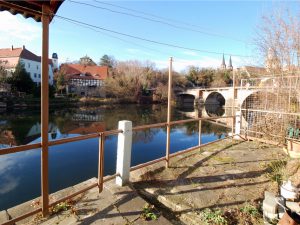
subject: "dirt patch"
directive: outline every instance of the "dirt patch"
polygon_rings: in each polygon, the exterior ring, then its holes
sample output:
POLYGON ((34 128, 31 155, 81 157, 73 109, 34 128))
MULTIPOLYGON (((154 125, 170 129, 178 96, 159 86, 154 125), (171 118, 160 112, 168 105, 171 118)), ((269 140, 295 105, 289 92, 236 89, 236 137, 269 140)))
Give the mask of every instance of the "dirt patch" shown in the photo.
POLYGON ((157 200, 172 211, 176 217, 188 224, 203 224, 203 218, 201 213, 208 208, 211 210, 221 210, 223 216, 225 217, 228 224, 260 224, 255 222, 262 215, 248 216, 240 209, 250 204, 258 209, 266 190, 276 193, 278 189, 277 183, 269 179, 268 175, 268 166, 271 162, 283 159, 286 157, 280 148, 256 142, 242 142, 227 140, 204 147, 200 150, 173 158, 168 169, 164 169, 164 162, 147 167, 134 172, 132 181, 135 188, 148 198, 157 200), (237 222, 230 222, 230 218, 236 217, 237 222))

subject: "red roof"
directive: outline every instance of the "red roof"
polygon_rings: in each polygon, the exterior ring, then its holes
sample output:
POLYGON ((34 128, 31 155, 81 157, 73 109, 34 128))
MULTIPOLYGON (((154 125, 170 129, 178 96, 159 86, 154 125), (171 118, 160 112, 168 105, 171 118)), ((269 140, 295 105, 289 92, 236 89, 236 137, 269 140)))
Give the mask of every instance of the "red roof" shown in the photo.
MULTIPOLYGON (((41 57, 36 55, 25 48, 26 47, 20 48, 12 48, 14 47, 10 48, 0 49, 0 61, 2 57, 3 58, 14 58, 16 57, 21 58, 38 62, 41 62, 41 57)), ((52 60, 50 59, 48 59, 48 63, 52 65, 52 60)))
POLYGON ((108 67, 106 66, 93 66, 77 64, 62 64, 60 68, 61 71, 66 74, 69 79, 92 79, 103 80, 107 78, 108 74, 108 67), (82 74, 86 75, 87 76, 82 76, 82 74))

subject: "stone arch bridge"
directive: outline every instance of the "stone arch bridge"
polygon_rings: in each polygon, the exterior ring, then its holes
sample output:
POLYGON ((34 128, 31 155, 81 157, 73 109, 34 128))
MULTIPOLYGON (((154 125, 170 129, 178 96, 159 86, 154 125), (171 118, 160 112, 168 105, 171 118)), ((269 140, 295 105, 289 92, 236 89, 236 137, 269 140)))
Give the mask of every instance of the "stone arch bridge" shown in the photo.
MULTIPOLYGON (((220 88, 193 88, 187 89, 183 92, 179 92, 177 95, 177 99, 179 103, 184 104, 189 104, 191 103, 195 105, 202 104, 207 104, 205 105, 214 104, 218 104, 227 107, 232 107, 233 95, 234 91, 233 87, 224 87, 220 88)), ((235 87, 235 106, 241 106, 245 99, 252 94, 259 91, 260 89, 259 88, 251 89, 244 88, 239 87, 235 87)))

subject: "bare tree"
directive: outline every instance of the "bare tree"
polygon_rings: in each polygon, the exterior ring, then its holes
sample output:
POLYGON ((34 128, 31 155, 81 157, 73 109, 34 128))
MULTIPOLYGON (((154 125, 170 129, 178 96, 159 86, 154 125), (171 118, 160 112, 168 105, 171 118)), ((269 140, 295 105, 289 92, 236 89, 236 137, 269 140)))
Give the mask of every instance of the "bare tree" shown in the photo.
POLYGON ((260 53, 265 60, 265 65, 270 72, 275 73, 287 71, 288 72, 292 72, 299 67, 300 47, 300 21, 298 17, 293 15, 287 10, 278 10, 280 11, 275 11, 268 15, 264 15, 258 27, 257 36, 255 42, 257 46, 260 53))

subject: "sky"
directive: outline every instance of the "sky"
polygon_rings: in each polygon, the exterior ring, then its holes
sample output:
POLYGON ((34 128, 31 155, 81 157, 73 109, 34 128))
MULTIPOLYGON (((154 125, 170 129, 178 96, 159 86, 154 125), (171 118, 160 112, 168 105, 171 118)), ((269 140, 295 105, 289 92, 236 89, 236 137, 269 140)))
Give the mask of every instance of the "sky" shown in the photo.
MULTIPOLYGON (((170 0, 160 1, 156 0, 150 1, 97 1, 66 0, 58 10, 57 15, 50 24, 50 53, 54 52, 58 54, 59 63, 71 62, 88 54, 97 64, 105 53, 121 61, 130 60, 151 61, 159 68, 167 68, 169 57, 173 57, 173 68, 178 71, 182 71, 188 66, 192 65, 200 67, 220 67, 223 52, 227 64, 231 55, 234 68, 246 65, 262 65, 262 60, 257 51, 254 42, 262 16, 280 8, 288 8, 293 13, 298 13, 300 2, 254 1, 174 1, 170 0), (68 18, 94 26, 93 27, 68 21, 64 18, 68 18)), ((41 23, 37 23, 32 19, 26 19, 20 15, 14 16, 7 12, 0 12, 0 48, 19 47, 25 45, 27 49, 41 56, 41 23)))

